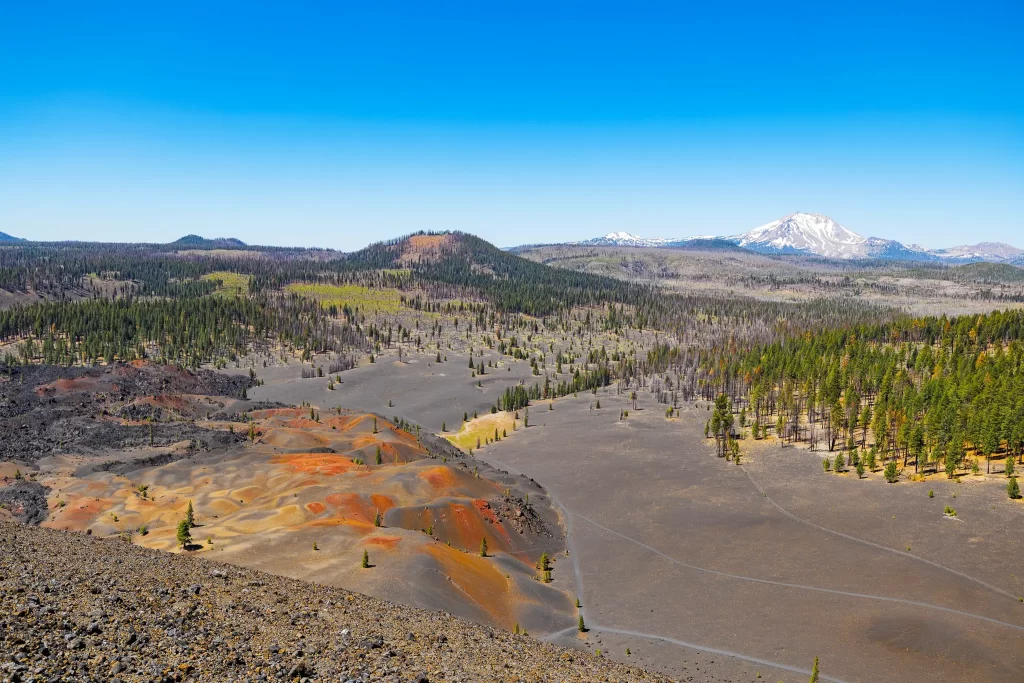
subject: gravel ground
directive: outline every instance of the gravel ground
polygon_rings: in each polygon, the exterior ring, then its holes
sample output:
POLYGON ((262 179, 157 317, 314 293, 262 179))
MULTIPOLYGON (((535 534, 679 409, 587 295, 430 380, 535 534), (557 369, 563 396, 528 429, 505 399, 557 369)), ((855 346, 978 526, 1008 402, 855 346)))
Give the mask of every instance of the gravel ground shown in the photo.
POLYGON ((191 557, 146 550, 121 541, 0 522, 0 682, 43 681, 308 681, 666 681, 670 679, 575 650, 565 649, 435 612, 400 606, 336 588, 330 588, 191 557))

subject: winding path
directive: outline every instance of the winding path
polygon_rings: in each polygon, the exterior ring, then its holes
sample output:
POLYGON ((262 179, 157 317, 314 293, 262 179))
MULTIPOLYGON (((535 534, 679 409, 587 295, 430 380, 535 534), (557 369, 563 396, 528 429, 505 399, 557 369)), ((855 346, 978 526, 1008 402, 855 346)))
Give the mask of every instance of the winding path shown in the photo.
MULTIPOLYGON (((834 595, 846 598, 893 603, 942 612, 970 619, 983 621, 1024 633, 1024 626, 974 613, 925 602, 895 597, 845 591, 734 574, 687 563, 639 540, 603 525, 587 516, 574 512, 565 505, 548 489, 546 494, 561 513, 566 529, 566 544, 570 552, 577 595, 582 595, 584 582, 574 545, 574 519, 578 518, 604 531, 636 545, 678 566, 695 571, 734 580, 834 595)), ((727 650, 689 642, 655 633, 645 633, 586 621, 589 630, 659 641, 694 650, 728 657, 797 674, 810 675, 810 670, 727 650)), ((956 570, 918 556, 827 528, 801 518, 786 510, 770 498, 744 466, 744 472, 753 485, 773 507, 790 519, 827 533, 883 551, 913 559, 969 580, 988 589, 1017 601, 1016 597, 1003 590, 956 570)), ((551 642, 575 633, 578 627, 573 626, 547 635, 541 639, 551 642)), ((486 461, 495 466, 500 467, 515 475, 526 477, 524 473, 508 466, 498 458, 488 456, 486 461)), ((835 683, 845 683, 842 679, 822 674, 819 679, 835 683)), ((586 619, 582 606, 579 613, 586 619)))

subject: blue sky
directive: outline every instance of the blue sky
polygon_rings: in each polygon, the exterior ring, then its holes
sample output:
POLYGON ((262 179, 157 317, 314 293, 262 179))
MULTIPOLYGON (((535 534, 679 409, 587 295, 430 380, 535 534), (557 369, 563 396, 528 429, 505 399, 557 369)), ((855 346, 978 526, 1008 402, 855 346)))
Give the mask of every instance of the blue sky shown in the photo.
POLYGON ((392 3, 9 3, 0 13, 0 230, 28 238, 166 241, 191 232, 261 243, 351 248, 421 229, 470 231, 501 245, 581 239, 619 229, 643 235, 735 234, 797 210, 826 213, 854 231, 939 247, 988 239, 1024 245, 1024 15, 1020 2, 702 3, 436 2, 392 3))

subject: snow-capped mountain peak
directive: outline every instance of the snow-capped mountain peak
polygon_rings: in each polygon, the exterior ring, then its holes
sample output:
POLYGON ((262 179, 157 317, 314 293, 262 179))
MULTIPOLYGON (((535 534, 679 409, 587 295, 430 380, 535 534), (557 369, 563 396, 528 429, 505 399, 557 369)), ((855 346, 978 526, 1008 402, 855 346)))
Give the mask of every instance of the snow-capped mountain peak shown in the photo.
POLYGON ((764 254, 795 254, 812 255, 833 259, 876 259, 957 263, 984 261, 1024 265, 1024 250, 1002 243, 985 242, 942 249, 931 249, 915 244, 905 245, 895 240, 876 237, 864 237, 848 229, 829 217, 821 214, 796 212, 741 234, 728 237, 701 236, 683 239, 663 238, 642 238, 624 231, 612 232, 602 237, 574 243, 587 246, 711 248, 711 242, 718 246, 731 244, 752 251, 764 254))
POLYGON ((672 238, 665 238, 661 237, 647 238, 636 236, 624 231, 618 231, 609 233, 603 237, 595 238, 577 243, 581 245, 602 246, 626 246, 649 247, 663 246, 678 241, 672 238))
POLYGON ((740 246, 755 249, 782 253, 793 252, 808 252, 830 258, 853 258, 867 256, 867 239, 849 230, 827 216, 810 213, 794 213, 732 238, 740 246))

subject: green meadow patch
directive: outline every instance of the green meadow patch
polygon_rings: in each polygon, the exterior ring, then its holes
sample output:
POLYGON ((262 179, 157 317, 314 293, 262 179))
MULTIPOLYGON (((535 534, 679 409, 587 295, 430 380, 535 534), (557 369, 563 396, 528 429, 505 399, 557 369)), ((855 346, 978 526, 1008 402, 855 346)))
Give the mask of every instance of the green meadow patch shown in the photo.
POLYGON ((205 280, 214 281, 219 283, 217 293, 225 295, 243 295, 248 293, 249 289, 250 276, 245 274, 241 274, 225 271, 217 271, 201 276, 205 280))
POLYGON ((325 308, 333 305, 340 309, 347 305, 364 313, 395 313, 402 307, 400 290, 389 288, 373 288, 357 285, 337 285, 294 283, 286 286, 286 291, 318 301, 325 308))

